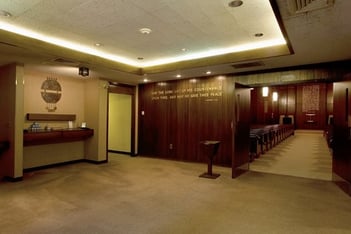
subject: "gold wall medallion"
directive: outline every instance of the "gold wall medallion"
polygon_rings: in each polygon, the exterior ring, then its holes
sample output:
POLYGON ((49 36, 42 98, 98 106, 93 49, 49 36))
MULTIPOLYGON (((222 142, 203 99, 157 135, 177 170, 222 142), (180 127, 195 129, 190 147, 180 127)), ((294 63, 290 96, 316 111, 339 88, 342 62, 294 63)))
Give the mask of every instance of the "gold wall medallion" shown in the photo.
POLYGON ((50 112, 54 112, 57 109, 56 104, 60 99, 62 94, 62 91, 60 83, 58 82, 56 78, 53 78, 49 77, 42 83, 41 90, 41 95, 43 99, 47 104, 47 105, 46 109, 50 112))

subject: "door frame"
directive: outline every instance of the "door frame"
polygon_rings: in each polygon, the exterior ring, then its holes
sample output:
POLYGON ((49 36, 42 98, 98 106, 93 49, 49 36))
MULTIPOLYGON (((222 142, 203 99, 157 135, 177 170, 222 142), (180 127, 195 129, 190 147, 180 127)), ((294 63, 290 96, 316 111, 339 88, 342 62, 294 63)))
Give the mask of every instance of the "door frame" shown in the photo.
MULTIPOLYGON (((131 140, 130 138, 131 144, 130 155, 132 156, 136 156, 135 145, 135 138, 136 140, 135 133, 136 122, 135 119, 135 112, 136 102, 135 98, 136 94, 136 87, 134 86, 123 84, 114 84, 113 82, 109 82, 108 93, 107 109, 108 111, 107 113, 109 113, 109 95, 111 93, 122 94, 131 95, 132 102, 131 111, 131 140)), ((109 134, 108 130, 109 122, 109 118, 107 118, 107 139, 106 144, 107 154, 108 152, 108 138, 109 134)))

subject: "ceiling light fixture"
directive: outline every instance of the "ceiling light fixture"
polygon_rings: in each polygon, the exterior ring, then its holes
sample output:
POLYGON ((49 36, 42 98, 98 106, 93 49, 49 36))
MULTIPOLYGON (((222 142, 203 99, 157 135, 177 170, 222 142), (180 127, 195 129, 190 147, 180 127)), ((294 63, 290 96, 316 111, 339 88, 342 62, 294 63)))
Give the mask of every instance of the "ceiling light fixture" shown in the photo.
POLYGON ((140 31, 139 32, 143 34, 147 34, 146 35, 151 33, 153 31, 149 28, 142 28, 138 30, 140 31))
POLYGON ((89 76, 89 68, 85 67, 79 67, 79 73, 78 74, 84 77, 89 76))
POLYGON ((238 7, 242 5, 243 3, 243 1, 239 0, 232 0, 234 1, 230 1, 228 4, 229 7, 238 7))
POLYGON ((100 43, 97 43, 93 44, 97 47, 99 47, 103 45, 100 43))
POLYGON ((206 74, 209 75, 213 72, 210 71, 206 71, 206 74))
POLYGON ((0 10, 0 16, 9 17, 13 16, 12 15, 12 14, 6 11, 2 10, 0 10))
POLYGON ((177 78, 181 78, 181 74, 177 74, 176 76, 177 78))

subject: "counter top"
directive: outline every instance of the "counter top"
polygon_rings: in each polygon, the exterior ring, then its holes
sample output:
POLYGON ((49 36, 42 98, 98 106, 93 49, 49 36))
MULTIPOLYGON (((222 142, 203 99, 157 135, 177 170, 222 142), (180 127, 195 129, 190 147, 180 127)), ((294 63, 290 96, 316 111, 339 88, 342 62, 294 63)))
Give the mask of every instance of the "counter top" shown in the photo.
POLYGON ((66 128, 68 129, 55 129, 51 130, 41 129, 37 129, 33 131, 31 130, 24 130, 23 138, 23 142, 24 146, 59 143, 84 140, 94 135, 94 131, 93 129, 85 128, 74 128, 70 129, 66 128))

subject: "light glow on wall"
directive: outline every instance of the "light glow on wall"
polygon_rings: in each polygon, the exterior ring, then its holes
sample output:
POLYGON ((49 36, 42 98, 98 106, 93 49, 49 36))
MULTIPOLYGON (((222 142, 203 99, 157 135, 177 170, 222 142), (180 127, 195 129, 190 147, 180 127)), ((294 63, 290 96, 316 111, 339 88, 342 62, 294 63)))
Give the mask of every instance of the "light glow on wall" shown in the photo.
POLYGON ((273 92, 272 95, 272 100, 274 101, 278 101, 278 93, 277 92, 273 92))
POLYGON ((262 96, 264 97, 268 97, 269 89, 268 87, 263 87, 262 90, 262 96))

